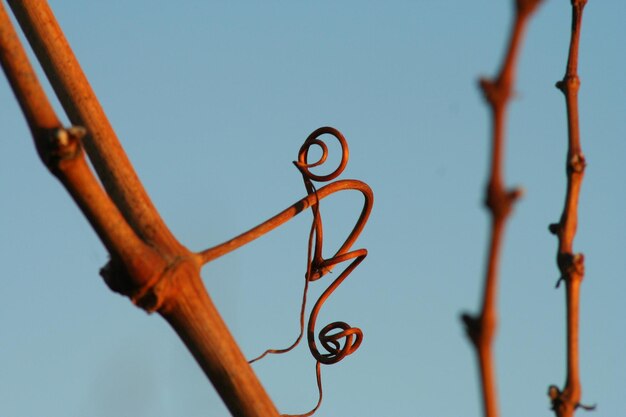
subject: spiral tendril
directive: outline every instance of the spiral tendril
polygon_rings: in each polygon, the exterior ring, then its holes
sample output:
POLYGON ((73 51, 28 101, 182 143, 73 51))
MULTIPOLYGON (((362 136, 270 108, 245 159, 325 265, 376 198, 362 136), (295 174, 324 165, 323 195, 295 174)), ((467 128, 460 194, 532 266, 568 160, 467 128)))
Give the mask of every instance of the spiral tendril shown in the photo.
POLYGON ((310 205, 313 215, 313 219, 309 235, 307 254, 307 269, 300 313, 300 332, 295 341, 288 348, 267 350, 261 355, 249 362, 253 363, 269 354, 280 354, 288 352, 297 346, 303 337, 304 329, 304 320, 309 283, 318 280, 331 271, 337 264, 352 261, 327 288, 318 299, 311 312, 307 326, 307 338, 310 351, 316 361, 316 378, 319 396, 316 406, 310 411, 304 414, 292 415, 283 415, 287 417, 306 417, 312 415, 321 405, 323 394, 321 378, 321 364, 328 365, 337 363, 357 350, 364 338, 361 330, 342 321, 333 322, 320 329, 317 339, 325 352, 320 352, 316 343, 315 330, 317 317, 323 305, 331 295, 367 255, 367 249, 350 250, 365 225, 372 207, 373 195, 365 183, 346 181, 345 185, 337 190, 354 189, 362 192, 365 199, 361 214, 352 231, 332 258, 323 259, 323 228, 320 210, 320 193, 325 187, 319 193, 313 182, 328 182, 337 178, 344 170, 348 162, 349 152, 346 140, 338 130, 331 127, 322 127, 311 133, 299 150, 298 161, 294 163, 303 176, 304 184, 308 194, 307 198, 312 198, 310 205), (313 174, 310 169, 324 164, 328 156, 328 145, 319 137, 328 133, 338 140, 342 152, 341 159, 336 169, 327 175, 313 174), (308 161, 309 152, 312 146, 320 147, 322 153, 318 160, 312 163, 308 161))

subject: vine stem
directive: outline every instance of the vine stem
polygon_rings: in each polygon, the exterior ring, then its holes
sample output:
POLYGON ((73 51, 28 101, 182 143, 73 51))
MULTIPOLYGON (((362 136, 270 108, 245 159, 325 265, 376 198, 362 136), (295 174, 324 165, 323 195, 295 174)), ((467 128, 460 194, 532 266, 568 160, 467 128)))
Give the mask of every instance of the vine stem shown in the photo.
POLYGON ((552 407, 557 417, 573 417, 577 408, 592 409, 596 406, 582 406, 580 402, 582 394, 579 367, 579 320, 580 288, 584 275, 584 257, 582 253, 573 253, 573 244, 577 229, 578 215, 578 204, 586 163, 581 145, 579 125, 578 94, 580 83, 578 75, 578 53, 583 11, 588 0, 571 0, 572 8, 572 24, 568 60, 564 77, 555 85, 564 94, 568 121, 568 147, 566 161, 567 188, 564 207, 559 223, 550 224, 549 231, 558 237, 557 263, 561 276, 557 284, 564 280, 566 290, 567 372, 565 387, 561 391, 554 385, 550 386, 548 394, 552 402, 552 407))
POLYGON ((131 286, 144 286, 152 277, 146 266, 151 263, 163 266, 154 251, 140 240, 129 226, 117 208, 100 185, 88 166, 82 147, 82 137, 86 130, 76 127, 64 129, 42 88, 5 10, 3 5, 0 1, 0 62, 4 71, 24 114, 40 158, 53 175, 58 178, 79 206, 109 252, 120 264, 124 265, 125 273, 132 281, 131 286))
MULTIPOLYGON (((351 233, 346 241, 339 250, 337 254, 345 252, 354 243, 361 232, 369 215, 373 201, 373 193, 370 187, 366 184, 358 180, 340 180, 320 188, 317 192, 317 195, 311 193, 273 217, 253 228, 231 239, 216 246, 202 251, 197 254, 198 260, 202 264, 207 263, 227 254, 255 240, 290 220, 303 211, 317 203, 317 201, 321 200, 337 192, 345 190, 355 190, 361 192, 365 200, 364 208, 358 220, 355 228, 351 233)), ((332 269, 332 266, 327 269, 332 269)))
POLYGON ((64 129, 54 112, 31 66, 1 1, 0 6, 0 62, 27 121, 41 159, 48 168, 63 184, 89 221, 111 255, 111 261, 100 271, 111 289, 129 297, 136 304, 149 312, 158 311, 180 336, 218 392, 230 412, 236 417, 278 417, 278 411, 244 357, 205 289, 200 274, 200 265, 193 254, 177 242, 150 202, 123 151, 46 2, 25 0, 10 2, 16 15, 72 121, 80 126, 64 129), (83 150, 83 143, 106 189, 102 188, 87 162, 83 150))
POLYGON ((490 173, 486 190, 485 204, 491 216, 491 234, 488 249, 487 267, 483 290, 482 308, 478 316, 463 314, 462 318, 465 324, 467 333, 476 350, 480 374, 484 415, 488 417, 498 417, 496 381, 492 347, 497 325, 497 309, 496 304, 498 273, 503 236, 506 223, 514 203, 521 195, 521 189, 506 190, 504 183, 503 168, 504 164, 505 124, 507 105, 512 95, 516 64, 524 32, 530 17, 542 0, 516 0, 514 21, 510 35, 507 51, 498 76, 494 79, 480 79, 480 86, 491 111, 492 117, 492 148, 490 173))
POLYGON ((88 133, 83 142, 90 160, 109 195, 132 228, 145 241, 174 257, 181 246, 167 227, 149 197, 132 166, 90 84, 72 50, 50 7, 46 0, 7 0, 14 14, 71 122, 75 125, 85 127, 88 133))
MULTIPOLYGON (((111 260, 100 272, 112 290, 129 297, 134 303, 148 312, 158 312, 172 327, 181 338, 209 379, 234 417, 278 417, 278 411, 245 358, 213 303, 203 284, 199 269, 206 263, 259 237, 291 219, 307 208, 316 208, 319 200, 336 192, 349 189, 360 191, 365 197, 364 207, 351 233, 332 259, 321 259, 321 220, 316 219, 314 228, 316 240, 315 269, 306 278, 314 281, 331 270, 335 264, 357 257, 330 287, 335 288, 365 256, 366 250, 348 252, 362 230, 371 210, 373 195, 369 186, 357 180, 343 180, 328 185, 309 195, 260 226, 221 245, 197 254, 190 251, 178 242, 161 218, 135 173, 47 3, 43 0, 8 1, 70 119, 76 126, 63 129, 39 82, 0 0, 0 62, 27 121, 41 159, 47 167, 63 184, 89 221, 111 255, 111 260), (83 149, 87 152, 102 184, 87 163, 83 149)), ((300 151, 297 166, 303 174, 324 162, 327 148, 316 136, 330 133, 342 142, 343 158, 338 169, 326 176, 309 175, 315 181, 331 180, 343 170, 347 161, 347 147, 342 135, 333 128, 325 127, 314 131, 300 151), (323 147, 325 157, 311 165, 306 162, 308 149, 311 144, 323 147)), ((322 341, 336 350, 337 360, 353 352, 359 345, 355 342, 342 350, 337 339, 345 336, 350 343, 358 329, 340 327, 344 332, 325 335, 322 341)), ((321 402, 321 384, 318 364, 318 382, 321 402)))

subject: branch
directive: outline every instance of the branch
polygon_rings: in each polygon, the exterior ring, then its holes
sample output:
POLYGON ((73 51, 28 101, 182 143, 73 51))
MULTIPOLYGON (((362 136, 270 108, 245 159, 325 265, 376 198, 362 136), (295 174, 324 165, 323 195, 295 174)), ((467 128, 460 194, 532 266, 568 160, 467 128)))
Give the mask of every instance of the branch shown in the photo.
MULTIPOLYGON (((249 233, 200 254, 193 254, 178 242, 161 219, 137 177, 50 9, 44 1, 29 0, 9 2, 71 120, 78 125, 64 130, 41 88, 4 9, 0 2, 0 57, 2 65, 29 125, 41 159, 48 168, 64 185, 90 222, 111 255, 111 260, 101 272, 110 288, 126 296, 148 312, 158 311, 178 333, 211 381, 232 414, 237 417, 278 417, 277 410, 244 357, 204 288, 200 274, 201 265, 277 227, 309 206, 317 213, 320 198, 345 189, 355 189, 364 194, 365 204, 355 227, 333 258, 325 260, 321 255, 322 226, 319 216, 315 216, 314 230, 316 239, 315 254, 308 267, 307 279, 312 281, 320 278, 338 263, 353 260, 324 293, 316 305, 309 327, 314 329, 316 316, 323 302, 364 258, 367 253, 364 249, 348 252, 364 226, 371 209, 373 195, 367 184, 354 180, 341 181, 323 188, 318 195, 306 177, 318 181, 330 180, 341 172, 347 162, 347 146, 341 134, 333 128, 320 128, 311 135, 300 150, 297 166, 304 176, 309 196, 249 233), (327 176, 315 176, 307 170, 324 162, 328 148, 316 137, 329 132, 340 140, 344 153, 340 167, 327 176), (317 163, 307 164, 307 156, 310 145, 322 146, 324 156, 317 163), (83 135, 84 145, 107 191, 102 188, 86 161, 83 150, 83 135)), ((326 326, 320 333, 321 344, 330 352, 322 354, 310 347, 316 359, 321 403, 321 383, 319 377, 319 363, 332 364, 353 352, 360 343, 360 330, 341 322, 326 326), (338 341, 346 337, 344 348, 338 341)))
MULTIPOLYGON (((232 414, 237 417, 278 417, 278 412, 243 356, 204 288, 194 256, 182 246, 175 247, 175 256, 163 255, 172 249, 162 242, 150 242, 160 244, 158 252, 139 238, 90 170, 82 152, 81 138, 85 131, 82 127, 63 129, 38 81, 1 2, 0 3, 0 61, 29 125, 41 159, 53 174, 63 183, 92 225, 111 255, 111 261, 101 272, 111 289, 128 296, 137 304, 149 312, 158 310, 181 337, 213 384, 232 414)), ((127 160, 118 165, 115 158, 121 154, 114 152, 107 155, 113 157, 111 168, 124 170, 127 160)), ((81 96, 80 88, 88 88, 88 84, 76 87, 75 95, 81 96)), ((94 97, 86 102, 87 107, 97 104, 94 97)), ((61 95, 65 87, 57 85, 57 93, 61 95)), ((42 2, 36 4, 35 10, 44 6, 42 2)), ((75 110, 80 114, 82 103, 75 110)), ((133 186, 133 180, 123 184, 133 186)))
POLYGON ((144 240, 173 256, 181 246, 165 225, 138 178, 102 108, 47 2, 42 0, 7 0, 72 123, 87 128, 88 134, 84 139, 85 149, 104 186, 114 202, 135 232, 144 240))
POLYGON ((164 268, 164 264, 159 260, 153 250, 139 240, 102 188, 90 169, 85 159, 81 144, 84 129, 80 128, 63 129, 40 84, 5 10, 3 5, 0 1, 0 62, 30 128, 39 156, 49 170, 62 182, 92 226, 116 263, 120 265, 125 276, 129 277, 128 288, 142 287, 154 278, 155 268, 164 268))
POLYGON ((564 280, 566 289, 567 329, 567 374, 565 386, 561 392, 555 385, 550 386, 548 394, 551 399, 553 409, 557 417, 573 417, 576 409, 580 407, 587 409, 596 408, 580 405, 582 390, 579 373, 579 311, 580 285, 584 276, 584 254, 573 252, 573 244, 577 229, 578 215, 578 201, 586 164, 580 141, 578 103, 578 93, 580 82, 577 74, 579 43, 583 9, 588 0, 572 0, 572 26, 568 62, 563 80, 556 83, 556 87, 565 95, 568 124, 568 145, 566 165, 567 187, 564 208, 559 223, 551 224, 549 230, 558 237, 557 264, 561 274, 557 286, 564 280))
POLYGON ((462 318, 466 326, 466 331, 476 350, 481 376, 484 413, 485 417, 496 417, 498 413, 495 376, 495 369, 493 361, 492 343, 496 329, 497 316, 496 301, 498 270, 501 246, 506 222, 514 203, 521 195, 521 191, 517 189, 509 190, 505 189, 503 176, 504 134, 504 127, 507 105, 511 97, 515 75, 515 67, 523 33, 529 18, 539 4, 541 0, 516 0, 515 18, 510 37, 507 52, 498 76, 493 80, 481 79, 480 84, 485 98, 490 107, 492 115, 492 148, 491 169, 486 192, 486 205, 491 215, 491 234, 483 296, 482 308, 479 316, 464 314, 462 318))

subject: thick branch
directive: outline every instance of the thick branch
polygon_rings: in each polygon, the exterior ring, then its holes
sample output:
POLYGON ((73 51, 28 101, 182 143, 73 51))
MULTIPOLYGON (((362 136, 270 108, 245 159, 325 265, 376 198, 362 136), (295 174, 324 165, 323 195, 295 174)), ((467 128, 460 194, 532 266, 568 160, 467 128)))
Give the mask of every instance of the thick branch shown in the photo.
POLYGON ((240 417, 278 417, 278 412, 234 340, 208 295, 200 278, 198 263, 185 261, 172 266, 171 274, 162 281, 160 291, 169 293, 167 300, 158 313, 164 317, 185 343, 199 364, 211 381, 233 416, 240 417))
POLYGON ((491 236, 489 246, 481 312, 479 316, 463 315, 468 335, 476 349, 481 379, 484 414, 487 417, 496 417, 498 413, 495 373, 492 344, 496 329, 497 317, 496 299, 498 274, 501 246, 506 222, 515 201, 522 193, 518 190, 506 190, 503 176, 506 108, 511 96, 515 75, 515 68, 524 30, 530 16, 542 0, 517 0, 515 18, 509 40, 507 51, 498 76, 493 80, 482 79, 480 83, 484 95, 491 109, 492 117, 492 150, 490 174, 486 191, 486 205, 491 215, 491 236))
POLYGON ((2 3, 0 1, 0 62, 25 116, 41 159, 51 172, 60 180, 79 206, 96 232, 116 263, 122 266, 124 272, 131 280, 128 287, 141 287, 160 274, 164 267, 164 263, 159 261, 155 253, 138 238, 126 222, 94 176, 85 160, 80 140, 85 130, 80 128, 63 129, 41 86, 12 25, 2 3))
POLYGON ((47 2, 42 0, 8 0, 11 7, 72 123, 76 125, 86 127, 88 134, 84 141, 86 150, 107 191, 130 225, 143 240, 158 247, 160 251, 165 251, 172 254, 180 245, 165 225, 140 182, 121 145, 53 14, 47 2))
MULTIPOLYGON (((63 129, 37 79, 1 2, 0 3, 0 61, 30 127, 41 159, 50 170, 65 186, 88 219, 110 253, 112 260, 101 272, 111 288, 127 296, 148 311, 158 310, 170 323, 182 338, 218 391, 235 417, 278 417, 277 410, 246 361, 204 289, 197 264, 192 254, 181 246, 174 248, 176 256, 167 256, 173 248, 167 246, 158 253, 139 238, 92 173, 84 157, 80 139, 86 130, 82 128, 63 129)), ((114 164, 109 168, 125 170, 123 165, 114 164)), ((83 86, 74 86, 79 97, 83 86)), ((80 114, 82 103, 78 103, 76 111, 80 114)), ((57 92, 66 87, 57 85, 57 92)), ((93 102, 85 106, 94 106, 93 102)), ((164 242, 152 242, 160 245, 164 242)))
MULTIPOLYGON (((557 86, 565 95, 568 124, 568 147, 566 164, 567 186, 564 208, 559 223, 550 225, 550 231, 558 237, 557 263, 561 274, 559 281, 564 280, 566 289, 567 335, 567 374, 565 386, 562 391, 555 386, 550 386, 549 393, 553 409, 557 417, 573 417, 576 409, 581 406, 580 401, 582 394, 579 372, 579 313, 580 285, 584 276, 584 255, 573 253, 573 244, 577 228, 578 216, 578 201, 586 164, 580 141, 578 105, 578 92, 580 84, 577 72, 579 43, 583 9, 587 0, 572 0, 572 28, 567 66, 563 80, 558 82, 557 86)), ((583 408, 594 408, 583 406, 583 408)))

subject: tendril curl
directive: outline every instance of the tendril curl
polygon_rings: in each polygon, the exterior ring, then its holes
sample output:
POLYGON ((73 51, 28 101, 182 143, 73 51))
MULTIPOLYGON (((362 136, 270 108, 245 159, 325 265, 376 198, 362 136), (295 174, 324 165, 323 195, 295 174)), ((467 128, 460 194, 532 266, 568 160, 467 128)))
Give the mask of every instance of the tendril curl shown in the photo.
POLYGON ((324 303, 367 255, 367 249, 350 250, 367 222, 373 203, 373 193, 368 185, 358 180, 334 180, 345 170, 349 157, 349 149, 345 138, 337 129, 330 127, 321 127, 310 134, 298 152, 298 160, 293 163, 301 173, 307 193, 307 196, 273 217, 246 232, 219 245, 197 253, 199 263, 205 264, 234 250, 256 239, 290 220, 305 209, 311 208, 313 219, 309 235, 307 255, 307 265, 300 317, 300 331, 298 337, 289 347, 281 349, 269 349, 249 363, 253 363, 269 354, 280 354, 288 352, 297 346, 303 337, 304 329, 304 321, 309 283, 318 280, 333 270, 336 265, 350 261, 348 265, 320 296, 311 311, 307 326, 307 340, 310 351, 316 361, 316 375, 319 397, 317 405, 308 413, 295 415, 283 415, 287 417, 304 417, 312 415, 322 403, 321 364, 328 365, 337 363, 357 350, 364 338, 361 330, 342 321, 335 321, 325 326, 319 331, 317 338, 324 352, 320 351, 316 342, 315 331, 317 318, 324 303), (364 198, 363 208, 351 232, 333 256, 327 259, 323 258, 323 226, 320 211, 320 201, 332 194, 346 190, 360 191, 364 198), (324 135, 331 135, 338 141, 341 148, 341 159, 337 167, 328 174, 322 175, 311 172, 312 168, 321 167, 327 160, 329 151, 326 143, 320 138, 324 135), (321 156, 315 162, 309 162, 309 152, 314 145, 321 150, 321 156), (313 182, 329 182, 318 190, 313 182))
MULTIPOLYGON (((337 264, 352 260, 348 266, 321 295, 312 310, 307 327, 307 337, 310 351, 316 360, 323 364, 335 364, 358 349, 362 341, 363 335, 361 329, 352 327, 343 321, 333 322, 322 328, 318 334, 319 342, 327 353, 321 353, 317 346, 315 338, 315 327, 317 318, 322 306, 330 296, 367 255, 367 250, 363 249, 348 252, 362 229, 367 218, 363 214, 344 243, 333 257, 328 259, 323 259, 323 226, 318 201, 312 206, 313 216, 313 222, 309 242, 309 251, 306 277, 307 281, 315 281, 321 278, 337 264), (314 250, 311 254, 311 246, 314 241, 314 250)), ((324 182, 331 181, 338 177, 346 167, 349 157, 349 148, 343 135, 336 129, 329 127, 322 127, 311 133, 300 149, 296 165, 301 173, 308 193, 317 195, 317 190, 311 181, 324 182), (326 175, 316 175, 308 169, 325 163, 328 155, 328 147, 319 137, 328 133, 338 140, 342 153, 340 163, 334 171, 326 175), (315 145, 321 148, 322 154, 318 161, 311 163, 307 160, 310 148, 315 145)), ((369 213, 371 202, 366 198, 363 212, 369 213)))

